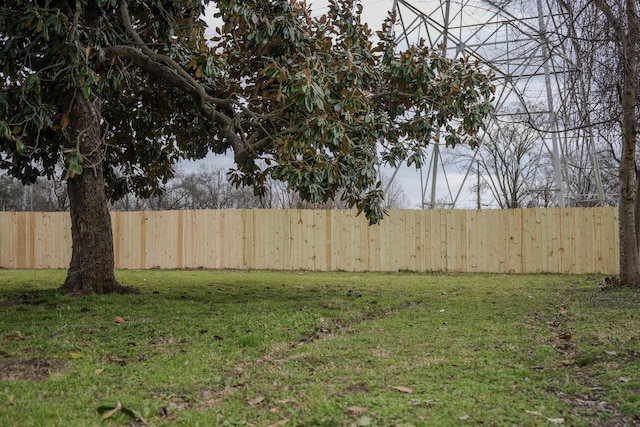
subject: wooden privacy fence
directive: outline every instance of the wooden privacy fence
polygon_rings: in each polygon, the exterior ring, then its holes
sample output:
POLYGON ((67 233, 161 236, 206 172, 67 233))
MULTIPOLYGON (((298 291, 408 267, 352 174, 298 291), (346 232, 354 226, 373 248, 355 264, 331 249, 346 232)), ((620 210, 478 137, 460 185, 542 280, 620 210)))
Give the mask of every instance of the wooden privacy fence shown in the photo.
MULTIPOLYGON (((619 268, 618 233, 618 212, 616 208, 569 208, 565 209, 469 210, 394 210, 378 225, 369 227, 365 218, 344 210, 220 210, 112 212, 116 267, 125 269, 174 268, 380 271, 402 270, 519 273, 594 273, 617 274, 619 268)), ((67 268, 70 259, 71 241, 70 221, 67 213, 0 212, 0 268, 67 268)))

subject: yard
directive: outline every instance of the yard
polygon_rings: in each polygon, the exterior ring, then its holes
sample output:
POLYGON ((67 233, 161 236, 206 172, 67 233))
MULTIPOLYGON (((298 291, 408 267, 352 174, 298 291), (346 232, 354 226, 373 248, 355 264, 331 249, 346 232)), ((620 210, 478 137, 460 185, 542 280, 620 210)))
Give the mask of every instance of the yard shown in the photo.
POLYGON ((336 273, 239 271, 117 271, 119 282, 140 288, 142 294, 70 298, 55 291, 66 275, 62 270, 0 270, 0 426, 170 425, 341 426, 523 425, 640 425, 640 292, 603 285, 599 276, 382 273, 336 273))

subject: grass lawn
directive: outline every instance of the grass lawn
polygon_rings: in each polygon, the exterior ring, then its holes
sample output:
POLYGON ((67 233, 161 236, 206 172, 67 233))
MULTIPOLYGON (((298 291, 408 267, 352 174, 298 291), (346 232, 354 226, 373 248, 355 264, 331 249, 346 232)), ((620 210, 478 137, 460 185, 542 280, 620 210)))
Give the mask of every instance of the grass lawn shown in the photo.
POLYGON ((0 426, 200 425, 315 426, 584 425, 620 426, 640 424, 640 292, 622 288, 599 289, 600 279, 583 276, 532 275, 493 275, 190 271, 119 271, 119 282, 140 288, 143 294, 70 298, 55 291, 64 279, 65 271, 0 271, 0 426))

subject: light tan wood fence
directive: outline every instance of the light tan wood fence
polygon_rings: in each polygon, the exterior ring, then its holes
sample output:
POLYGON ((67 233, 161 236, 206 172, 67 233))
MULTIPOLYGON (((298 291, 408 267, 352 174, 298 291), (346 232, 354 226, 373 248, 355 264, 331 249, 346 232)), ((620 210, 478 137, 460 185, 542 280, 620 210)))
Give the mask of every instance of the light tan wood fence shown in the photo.
MULTIPOLYGON (((112 212, 116 266, 124 269, 169 268, 248 269, 379 271, 395 271, 399 270, 522 273, 552 272, 557 273, 594 273, 617 274, 619 266, 618 235, 618 212, 616 208, 573 208, 567 209, 467 210, 395 210, 377 226, 368 226, 366 219, 351 211, 325 210, 225 210, 112 212)), ((71 240, 70 221, 67 213, 0 212, 0 268, 67 268, 70 258, 71 240)))

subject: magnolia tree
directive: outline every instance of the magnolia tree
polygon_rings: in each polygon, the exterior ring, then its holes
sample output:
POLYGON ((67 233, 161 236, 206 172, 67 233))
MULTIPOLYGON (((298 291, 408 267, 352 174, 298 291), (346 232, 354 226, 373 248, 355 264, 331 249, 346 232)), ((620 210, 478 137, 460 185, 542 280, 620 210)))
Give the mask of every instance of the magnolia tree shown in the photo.
POLYGON ((326 14, 312 18, 309 7, 295 0, 220 0, 215 3, 221 23, 213 38, 205 38, 204 10, 210 1, 78 0, 6 0, 0 8, 0 167, 24 182, 34 182, 39 175, 51 176, 63 165, 69 191, 73 246, 71 263, 63 289, 78 294, 134 291, 115 282, 112 234, 107 202, 133 192, 141 196, 153 195, 172 175, 175 160, 203 158, 207 153, 233 153, 236 167, 229 173, 234 184, 252 186, 259 196, 270 178, 284 181, 309 202, 324 202, 338 195, 375 223, 383 218, 382 193, 376 171, 380 163, 422 165, 424 148, 440 129, 449 146, 464 142, 473 143, 489 111, 493 90, 491 79, 475 62, 446 60, 442 52, 419 43, 400 52, 389 33, 394 18, 388 18, 376 38, 360 18, 361 6, 352 0, 331 0, 326 14))

